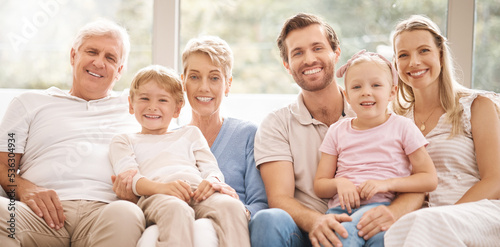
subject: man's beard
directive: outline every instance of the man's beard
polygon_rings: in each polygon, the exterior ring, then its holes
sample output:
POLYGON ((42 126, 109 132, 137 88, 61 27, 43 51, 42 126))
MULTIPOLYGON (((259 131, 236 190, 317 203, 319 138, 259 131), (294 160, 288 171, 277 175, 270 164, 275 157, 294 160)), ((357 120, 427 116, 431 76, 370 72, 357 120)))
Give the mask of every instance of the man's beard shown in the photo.
MULTIPOLYGON (((292 76, 295 81, 299 87, 306 91, 314 92, 315 91, 319 91, 325 88, 329 85, 334 81, 334 67, 330 65, 324 66, 323 67, 324 73, 325 73, 323 77, 319 83, 316 83, 312 85, 311 84, 306 82, 302 73, 298 73, 294 71, 292 71, 292 76)), ((301 71, 303 70, 298 70, 301 71)))

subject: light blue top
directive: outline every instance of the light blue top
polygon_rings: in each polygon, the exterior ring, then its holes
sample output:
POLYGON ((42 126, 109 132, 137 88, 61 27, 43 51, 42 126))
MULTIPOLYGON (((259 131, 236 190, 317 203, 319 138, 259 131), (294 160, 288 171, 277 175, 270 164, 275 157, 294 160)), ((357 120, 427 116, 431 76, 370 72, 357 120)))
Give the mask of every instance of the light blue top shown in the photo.
POLYGON ((212 152, 216 158, 220 169, 224 176, 226 183, 235 189, 240 199, 251 213, 252 217, 258 211, 262 209, 268 208, 267 198, 263 182, 259 171, 256 167, 254 156, 254 139, 257 128, 257 126, 251 122, 232 118, 225 118, 223 124, 219 133, 211 147, 212 152))

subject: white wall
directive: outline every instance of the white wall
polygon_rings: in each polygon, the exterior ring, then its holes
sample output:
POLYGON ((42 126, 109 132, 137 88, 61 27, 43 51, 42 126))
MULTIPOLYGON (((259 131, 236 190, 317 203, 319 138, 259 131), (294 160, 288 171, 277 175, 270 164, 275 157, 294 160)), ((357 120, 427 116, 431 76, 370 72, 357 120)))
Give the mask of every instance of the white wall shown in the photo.
MULTIPOLYGON (((297 95, 291 94, 278 95, 270 94, 229 94, 229 96, 222 101, 221 111, 224 116, 248 120, 253 122, 259 124, 268 113, 276 109, 287 105, 291 102, 296 99, 297 95)), ((0 89, 0 119, 2 118, 12 98, 21 93, 28 91, 27 89, 0 89)), ((184 125, 190 120, 191 114, 191 108, 187 102, 181 111, 181 115, 178 120, 178 125, 184 125)))

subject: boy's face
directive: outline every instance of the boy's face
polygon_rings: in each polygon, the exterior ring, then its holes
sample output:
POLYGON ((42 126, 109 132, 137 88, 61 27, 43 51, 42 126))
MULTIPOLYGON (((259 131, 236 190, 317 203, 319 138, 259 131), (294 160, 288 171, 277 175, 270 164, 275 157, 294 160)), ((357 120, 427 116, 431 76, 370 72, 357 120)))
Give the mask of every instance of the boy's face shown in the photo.
POLYGON ((164 89, 160 87, 156 81, 149 81, 139 86, 133 98, 129 98, 129 112, 134 115, 142 127, 141 134, 153 134, 158 135, 167 133, 168 127, 172 119, 178 117, 180 112, 181 106, 172 96, 171 94, 164 89))

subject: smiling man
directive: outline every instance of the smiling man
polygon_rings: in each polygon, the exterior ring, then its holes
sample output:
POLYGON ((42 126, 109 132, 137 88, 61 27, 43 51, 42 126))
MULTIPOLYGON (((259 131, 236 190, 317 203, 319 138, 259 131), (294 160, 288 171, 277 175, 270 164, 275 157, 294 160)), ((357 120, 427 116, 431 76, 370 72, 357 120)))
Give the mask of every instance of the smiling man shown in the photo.
MULTIPOLYGON (((262 123, 257 132, 255 140, 255 161, 260 170, 268 198, 268 202, 271 209, 259 211, 249 225, 250 229, 252 246, 324 246, 337 246, 341 244, 334 231, 345 237, 347 233, 340 222, 352 220, 346 215, 325 214, 327 207, 327 201, 316 196, 312 186, 320 156, 319 148, 330 125, 344 117, 353 117, 354 113, 345 100, 341 91, 334 78, 335 65, 338 61, 341 53, 338 39, 332 27, 318 17, 310 14, 297 14, 286 21, 277 40, 284 66, 301 89, 296 101, 288 106, 270 113, 262 123)), ((369 239, 391 224, 403 214, 420 207, 423 200, 423 194, 402 194, 389 206, 380 206, 367 211, 358 225, 360 236, 369 239)))
POLYGON ((73 71, 72 86, 68 92, 52 87, 42 92, 27 92, 13 99, 0 125, 0 184, 9 194, 10 199, 0 197, 0 241, 3 246, 135 246, 144 228, 145 222, 143 213, 136 205, 127 201, 118 201, 112 189, 111 177, 113 173, 108 156, 109 143, 112 137, 119 133, 132 131, 137 128, 137 123, 128 115, 127 93, 113 93, 112 88, 125 68, 130 46, 128 34, 125 29, 110 21, 101 20, 87 24, 79 31, 71 49, 70 58, 73 71))
POLYGON ((73 68, 73 82, 72 87, 69 93, 74 96, 87 100, 94 100, 104 98, 110 94, 115 82, 120 78, 124 65, 121 56, 124 49, 121 41, 110 35, 90 37, 79 47, 73 47, 71 50, 71 64, 73 68))

